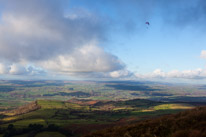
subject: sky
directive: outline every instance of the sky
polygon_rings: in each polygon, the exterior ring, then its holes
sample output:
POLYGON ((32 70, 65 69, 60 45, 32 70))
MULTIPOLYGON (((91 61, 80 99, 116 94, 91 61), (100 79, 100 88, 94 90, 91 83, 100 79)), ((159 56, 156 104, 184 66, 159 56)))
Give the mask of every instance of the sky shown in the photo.
POLYGON ((104 0, 8 0, 0 0, 0 79, 46 79, 79 80, 151 80, 158 81, 179 82, 202 83, 206 82, 206 27, 205 23, 206 19, 206 0, 104 0))

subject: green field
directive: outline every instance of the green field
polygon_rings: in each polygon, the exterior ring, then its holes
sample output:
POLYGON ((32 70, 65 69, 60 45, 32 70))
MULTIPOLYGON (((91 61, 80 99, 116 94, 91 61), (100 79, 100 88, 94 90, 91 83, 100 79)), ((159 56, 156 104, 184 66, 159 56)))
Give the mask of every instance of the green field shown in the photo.
POLYGON ((66 136, 57 132, 40 132, 42 133, 38 133, 35 137, 64 137, 66 136))

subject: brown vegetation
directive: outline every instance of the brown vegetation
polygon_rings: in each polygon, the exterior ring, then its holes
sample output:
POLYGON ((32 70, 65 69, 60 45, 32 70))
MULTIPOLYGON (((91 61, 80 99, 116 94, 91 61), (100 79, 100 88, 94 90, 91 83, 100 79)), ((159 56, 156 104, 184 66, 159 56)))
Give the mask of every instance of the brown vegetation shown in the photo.
POLYGON ((93 105, 99 102, 100 101, 94 100, 82 100, 74 98, 75 99, 72 99, 68 100, 68 102, 77 104, 82 105, 93 105))
POLYGON ((23 114, 28 113, 32 111, 34 111, 41 108, 41 107, 42 106, 38 105, 37 101, 33 101, 35 102, 32 102, 28 104, 25 105, 13 110, 9 111, 2 112, 4 113, 4 115, 14 116, 23 114))
POLYGON ((169 115, 154 119, 147 120, 130 125, 114 127, 93 133, 94 134, 87 135, 84 137, 206 137, 206 107, 199 107, 194 109, 178 113, 178 114, 173 115, 169 115))

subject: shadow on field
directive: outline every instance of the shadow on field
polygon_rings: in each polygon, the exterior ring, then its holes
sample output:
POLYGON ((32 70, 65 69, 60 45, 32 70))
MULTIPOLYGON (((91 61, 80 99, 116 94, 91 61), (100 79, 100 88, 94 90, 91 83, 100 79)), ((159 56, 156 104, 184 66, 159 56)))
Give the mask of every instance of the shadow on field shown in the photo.
POLYGON ((112 85, 109 84, 105 85, 105 86, 114 88, 118 90, 123 90, 138 91, 159 91, 162 89, 154 89, 148 86, 140 85, 130 85, 122 84, 118 84, 112 85))

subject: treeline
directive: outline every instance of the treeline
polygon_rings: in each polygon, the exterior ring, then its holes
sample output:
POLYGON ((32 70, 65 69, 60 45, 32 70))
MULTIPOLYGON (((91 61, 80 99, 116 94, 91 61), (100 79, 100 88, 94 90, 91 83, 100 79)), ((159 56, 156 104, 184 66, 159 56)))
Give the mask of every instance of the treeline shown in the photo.
POLYGON ((84 136, 85 137, 206 137, 206 107, 197 107, 199 108, 178 113, 178 114, 164 116, 159 118, 147 120, 130 125, 124 126, 120 126, 107 129, 100 131, 98 131, 92 134, 84 136))
POLYGON ((46 127, 42 126, 44 125, 38 124, 29 124, 28 127, 22 128, 23 129, 15 128, 16 127, 12 124, 9 124, 7 128, 0 128, 0 134, 3 134, 3 137, 10 137, 18 135, 27 134, 28 134, 29 137, 35 137, 35 135, 41 132, 47 131, 58 132, 66 136, 72 136, 71 130, 70 132, 68 129, 66 130, 54 124, 50 124, 46 127))

